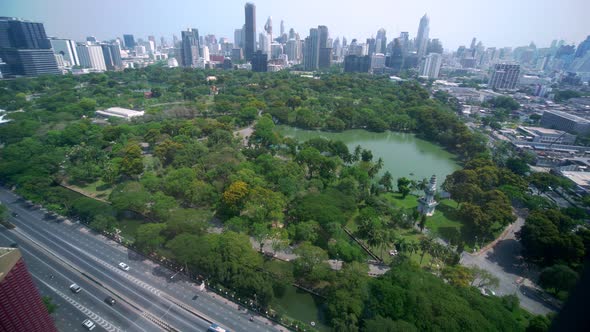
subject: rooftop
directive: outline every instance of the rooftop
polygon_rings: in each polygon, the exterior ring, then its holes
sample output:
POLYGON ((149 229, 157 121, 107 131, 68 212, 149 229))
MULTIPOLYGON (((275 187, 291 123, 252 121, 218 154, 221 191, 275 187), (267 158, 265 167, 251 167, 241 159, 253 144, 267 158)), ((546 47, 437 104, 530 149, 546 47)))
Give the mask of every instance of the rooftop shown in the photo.
POLYGON ((105 110, 100 110, 95 112, 98 114, 102 114, 101 115, 125 118, 129 119, 130 118, 144 115, 144 111, 137 111, 123 108, 119 107, 112 107, 105 110))
POLYGON ((551 129, 540 127, 530 127, 522 126, 518 128, 520 128, 524 129, 524 130, 532 132, 536 134, 545 135, 561 135, 565 132, 559 130, 551 129))
POLYGON ((572 181, 577 185, 581 187, 590 188, 590 172, 570 171, 561 171, 562 175, 566 177, 572 181))
POLYGON ((585 119, 581 117, 568 113, 560 111, 552 110, 548 110, 544 112, 546 112, 554 114, 570 120, 586 124, 590 124, 590 120, 585 119))

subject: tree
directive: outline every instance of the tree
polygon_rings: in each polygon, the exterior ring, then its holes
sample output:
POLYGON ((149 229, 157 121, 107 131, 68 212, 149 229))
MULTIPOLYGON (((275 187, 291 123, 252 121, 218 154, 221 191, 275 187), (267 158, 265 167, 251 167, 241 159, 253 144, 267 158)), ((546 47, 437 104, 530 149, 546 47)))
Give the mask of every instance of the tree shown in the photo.
POLYGON ((42 301, 47 310, 49 314, 53 314, 56 310, 58 306, 54 303, 53 302, 51 297, 49 296, 42 296, 42 301))
POLYGON ((123 152, 123 158, 120 167, 120 171, 124 174, 130 176, 134 176, 138 175, 142 173, 144 169, 141 153, 141 149, 138 144, 133 143, 129 143, 124 147, 123 152))
POLYGON ((469 286, 470 282, 472 279, 472 274, 470 269, 460 265, 455 266, 449 266, 445 267, 442 271, 442 276, 452 285, 460 287, 465 287, 469 286))
POLYGON ((109 233, 110 233, 114 232, 118 225, 118 223, 116 219, 111 215, 108 215, 101 214, 94 216, 93 220, 90 224, 91 227, 97 230, 102 231, 109 233))
POLYGON ((370 332, 374 331, 391 332, 413 332, 418 330, 414 325, 408 322, 401 320, 397 320, 395 321, 390 318, 386 318, 379 316, 371 319, 364 320, 364 327, 361 331, 370 332))
POLYGON ((392 184, 393 178, 390 172, 388 171, 386 171, 379 181, 380 182, 378 183, 384 187, 386 191, 390 192, 393 191, 393 182, 392 184))
POLYGON ((426 224, 427 217, 426 214, 422 214, 420 218, 420 220, 418 226, 419 227, 421 232, 423 232, 425 228, 426 224))
POLYGON ((473 266, 469 268, 471 277, 470 285, 478 288, 485 287, 498 287, 499 283, 499 279, 486 270, 477 266, 473 266))
POLYGON ((573 288, 577 282, 579 277, 577 273, 566 265, 557 264, 550 267, 543 269, 539 277, 539 282, 540 286, 551 291, 555 294, 557 294, 562 291, 566 292, 573 288))
POLYGON ((434 243, 435 243, 433 238, 427 236, 422 238, 421 237, 419 244, 421 252, 422 250, 420 261, 420 266, 426 253, 430 253, 434 247, 434 243))
POLYGON ((137 230, 136 235, 135 244, 141 249, 148 253, 151 253, 158 248, 162 246, 165 242, 165 237, 161 234, 166 228, 166 224, 162 223, 147 223, 139 226, 137 230))
POLYGON ((329 270, 329 267, 326 261, 328 257, 327 253, 322 249, 304 241, 299 247, 295 249, 295 253, 300 257, 293 261, 294 267, 294 273, 296 277, 307 281, 313 283, 322 279, 329 270))
POLYGON ((405 177, 400 177, 399 179, 398 177, 397 184, 398 192, 402 194, 402 198, 405 198, 411 191, 410 185, 412 181, 405 177))
POLYGON ((239 180, 234 182, 223 192, 222 197, 223 203, 234 213, 241 210, 244 203, 244 200, 248 194, 249 191, 248 184, 243 181, 239 180))

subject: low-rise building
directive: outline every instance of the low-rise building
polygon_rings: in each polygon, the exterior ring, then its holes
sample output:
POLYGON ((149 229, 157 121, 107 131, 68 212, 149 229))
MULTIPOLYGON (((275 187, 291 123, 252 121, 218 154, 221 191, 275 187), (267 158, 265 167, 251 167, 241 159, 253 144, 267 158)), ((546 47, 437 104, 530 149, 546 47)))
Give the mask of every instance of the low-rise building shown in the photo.
POLYGON ((544 112, 540 122, 542 126, 566 131, 571 133, 582 134, 590 133, 590 120, 585 119, 581 117, 568 113, 562 111, 552 110, 548 110, 544 112))
POLYGON ((533 127, 519 126, 518 129, 529 141, 545 143, 566 144, 574 144, 576 140, 577 136, 568 133, 564 131, 558 130, 539 127, 533 127))
POLYGON ((110 108, 96 111, 97 114, 108 117, 114 117, 123 118, 129 120, 135 117, 143 116, 145 112, 143 111, 139 111, 133 110, 117 107, 112 107, 110 108))

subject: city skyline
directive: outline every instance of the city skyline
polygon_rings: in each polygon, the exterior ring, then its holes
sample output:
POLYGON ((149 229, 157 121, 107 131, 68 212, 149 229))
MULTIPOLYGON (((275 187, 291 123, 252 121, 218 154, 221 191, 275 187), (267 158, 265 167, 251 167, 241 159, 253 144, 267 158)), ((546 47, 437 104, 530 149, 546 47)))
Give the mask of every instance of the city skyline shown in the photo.
MULTIPOLYGON (((256 29, 261 32, 268 15, 274 17, 277 22, 284 20, 286 29, 293 28, 304 38, 313 26, 324 25, 329 26, 331 38, 346 36, 350 41, 354 38, 361 40, 375 35, 380 28, 386 29, 388 38, 397 37, 401 31, 408 31, 412 38, 416 37, 419 19, 426 13, 430 18, 430 38, 441 39, 445 50, 451 51, 462 45, 468 45, 471 38, 475 37, 489 47, 520 46, 535 42, 538 47, 547 47, 553 39, 563 39, 570 44, 577 44, 590 34, 590 22, 583 19, 583 13, 590 11, 590 3, 580 0, 570 0, 557 4, 546 1, 526 0, 506 6, 507 0, 496 1, 493 5, 475 4, 461 0, 443 4, 428 0, 413 2, 409 4, 396 4, 383 1, 364 2, 361 7, 354 3, 347 3, 299 1, 296 6, 280 4, 265 0, 255 1, 258 19, 256 29), (546 12, 552 12, 551 24, 547 24, 546 12)), ((47 35, 81 40, 90 35, 107 40, 130 33, 142 39, 149 35, 164 36, 168 39, 189 27, 197 28, 203 34, 213 34, 233 40, 234 29, 243 27, 244 21, 244 7, 246 1, 225 1, 221 3, 195 3, 188 1, 176 0, 142 6, 132 1, 122 2, 107 0, 97 3, 78 3, 67 0, 56 0, 49 4, 38 0, 7 0, 0 5, 0 11, 5 15, 45 23, 47 35), (69 13, 67 21, 62 16, 65 12, 69 13), (85 15, 91 11, 95 15, 85 15)))

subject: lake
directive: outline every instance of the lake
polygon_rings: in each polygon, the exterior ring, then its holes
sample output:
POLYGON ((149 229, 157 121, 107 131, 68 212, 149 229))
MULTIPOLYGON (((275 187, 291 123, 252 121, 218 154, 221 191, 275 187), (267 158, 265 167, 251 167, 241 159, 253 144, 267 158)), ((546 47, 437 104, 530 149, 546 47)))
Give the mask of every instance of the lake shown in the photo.
POLYGON ((276 128, 282 135, 295 138, 300 141, 304 141, 319 137, 341 141, 347 145, 351 153, 357 145, 372 151, 374 160, 383 158, 384 166, 380 173, 381 174, 388 170, 392 175, 395 183, 399 177, 405 176, 410 179, 419 180, 426 178, 430 179, 433 174, 437 176, 439 188, 442 184, 446 176, 462 167, 455 161, 455 156, 436 144, 417 138, 414 134, 393 132, 389 131, 377 133, 359 129, 348 130, 336 133, 311 130, 307 130, 281 125, 276 128))

